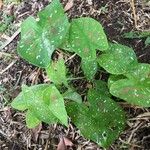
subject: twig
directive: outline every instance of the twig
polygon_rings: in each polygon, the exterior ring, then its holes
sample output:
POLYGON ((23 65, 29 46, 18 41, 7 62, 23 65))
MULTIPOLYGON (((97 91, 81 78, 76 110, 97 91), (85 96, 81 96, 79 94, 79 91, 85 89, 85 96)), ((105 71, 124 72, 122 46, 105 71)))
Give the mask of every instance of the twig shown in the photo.
POLYGON ((1 51, 3 49, 12 42, 17 35, 21 32, 21 31, 20 27, 10 38, 9 40, 4 43, 5 44, 1 46, 0 49, 1 51))
POLYGON ((16 63, 17 60, 15 60, 11 62, 5 69, 0 72, 0 75, 4 73, 6 71, 12 66, 16 63))
POLYGON ((132 8, 134 20, 135 28, 137 28, 137 18, 136 13, 134 0, 130 0, 130 3, 132 8))

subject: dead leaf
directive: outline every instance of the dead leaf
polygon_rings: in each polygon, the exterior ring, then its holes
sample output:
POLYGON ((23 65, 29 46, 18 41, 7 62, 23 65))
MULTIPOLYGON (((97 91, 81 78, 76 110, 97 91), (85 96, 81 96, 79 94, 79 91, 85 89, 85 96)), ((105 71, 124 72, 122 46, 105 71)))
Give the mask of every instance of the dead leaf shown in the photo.
POLYGON ((0 10, 1 10, 3 5, 3 1, 1 0, 0 1, 0 10))
POLYGON ((73 0, 69 0, 66 5, 65 4, 64 10, 67 11, 72 8, 74 3, 73 4, 73 0))
POLYGON ((39 124, 38 126, 31 130, 32 132, 32 138, 36 143, 39 136, 39 134, 42 128, 42 124, 39 124))
POLYGON ((65 137, 61 137, 59 143, 57 147, 57 150, 67 150, 67 146, 68 146, 72 147, 73 145, 73 144, 69 139, 65 137))

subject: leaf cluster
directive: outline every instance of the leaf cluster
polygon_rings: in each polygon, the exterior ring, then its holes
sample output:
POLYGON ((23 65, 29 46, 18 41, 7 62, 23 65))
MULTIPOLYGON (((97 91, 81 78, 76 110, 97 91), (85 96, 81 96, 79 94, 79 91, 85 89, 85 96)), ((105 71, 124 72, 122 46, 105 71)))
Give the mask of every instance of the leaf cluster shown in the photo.
POLYGON ((32 64, 45 69, 51 82, 48 84, 40 84, 29 87, 25 85, 22 86, 22 92, 12 101, 12 107, 19 110, 24 111, 26 110, 26 123, 29 128, 35 128, 40 122, 51 123, 60 123, 66 126, 68 125, 68 117, 70 117, 72 121, 80 130, 85 137, 92 140, 102 147, 108 147, 119 135, 124 129, 126 120, 125 113, 112 96, 114 96, 131 104, 147 107, 150 107, 150 64, 138 63, 136 56, 132 48, 119 44, 109 43, 106 35, 101 24, 92 18, 84 17, 73 19, 69 22, 67 17, 59 0, 52 0, 54 1, 38 14, 38 22, 34 17, 29 17, 21 24, 21 39, 18 45, 18 52, 20 56, 32 64), (52 55, 57 48, 71 53, 75 53, 81 57, 81 67, 87 80, 92 83, 93 87, 88 90, 87 96, 87 100, 83 101, 81 96, 71 85, 67 76, 67 71, 64 60, 62 58, 55 61, 52 60, 52 55), (101 68, 105 69, 110 75, 107 83, 100 80, 95 80, 95 73, 101 68), (102 52, 98 57, 97 54, 98 51, 102 52), (62 90, 62 86, 65 86, 65 91, 62 90))

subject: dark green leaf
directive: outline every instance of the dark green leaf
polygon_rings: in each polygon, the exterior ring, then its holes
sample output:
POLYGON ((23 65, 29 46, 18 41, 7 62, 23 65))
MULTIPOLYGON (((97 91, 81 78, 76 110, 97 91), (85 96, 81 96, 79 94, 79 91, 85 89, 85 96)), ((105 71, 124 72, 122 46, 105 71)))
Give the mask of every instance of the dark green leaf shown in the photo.
MULTIPOLYGON (((67 107, 67 111, 71 117, 71 118, 73 122, 80 130, 83 135, 84 136, 89 139, 93 140, 95 142, 99 145, 103 147, 108 147, 118 136, 122 131, 124 128, 125 119, 124 114, 121 108, 110 99, 108 98, 102 98, 104 99, 99 99, 99 102, 97 99, 97 105, 95 105, 89 108, 82 104, 74 103, 69 104, 67 107)), ((93 101, 95 100, 94 98, 93 101)))
POLYGON ((125 79, 121 79, 123 80, 119 80, 113 83, 110 88, 110 93, 115 96, 128 102, 129 103, 136 105, 142 106, 145 107, 150 107, 150 80, 146 80, 141 82, 138 82, 138 83, 131 80, 125 79))
POLYGON ((108 72, 112 74, 124 74, 128 72, 129 72, 130 69, 136 65, 137 65, 137 59, 135 54, 133 50, 133 49, 123 45, 117 44, 110 44, 110 48, 109 51, 108 51, 104 54, 103 54, 99 57, 98 62, 100 65, 101 66, 108 72))

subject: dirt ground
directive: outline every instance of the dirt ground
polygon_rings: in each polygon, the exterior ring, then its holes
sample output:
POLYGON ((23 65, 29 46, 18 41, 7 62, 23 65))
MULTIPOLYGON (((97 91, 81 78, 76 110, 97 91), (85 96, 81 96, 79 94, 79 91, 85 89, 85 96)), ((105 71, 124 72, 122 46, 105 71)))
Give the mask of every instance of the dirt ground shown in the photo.
MULTIPOLYGON (((35 129, 31 130, 27 129, 25 123, 25 118, 24 113, 15 110, 10 107, 10 102, 17 96, 20 91, 22 84, 32 85, 46 82, 47 78, 44 71, 29 64, 18 56, 16 50, 17 44, 20 38, 20 25, 22 21, 30 15, 36 16, 37 12, 49 4, 50 1, 46 0, 25 0, 17 3, 13 2, 8 2, 4 4, 0 12, 0 20, 4 22, 6 17, 4 16, 14 16, 7 26, 6 30, 0 33, 0 47, 4 49, 0 49, 0 150, 25 150, 23 149, 31 150, 55 150, 61 137, 67 137, 75 145, 67 149, 84 150, 102 150, 96 144, 82 137, 79 130, 78 130, 70 123, 69 127, 65 128, 60 125, 51 125, 43 124, 35 129)), ((94 18, 102 24, 110 42, 111 41, 118 42, 133 47, 138 58, 139 62, 150 63, 150 46, 145 47, 144 43, 144 39, 133 39, 135 40, 124 39, 122 35, 127 32, 137 30, 150 30, 150 5, 141 0, 137 0, 134 4, 135 12, 136 17, 133 14, 133 6, 130 0, 74 0, 72 7, 67 10, 67 13, 70 19, 85 16, 94 18)), ((128 117, 126 129, 114 143, 106 150, 150 150, 150 108, 143 108, 132 106, 124 102, 119 103, 124 109, 128 117)), ((77 56, 69 60, 67 65, 71 69, 73 74, 77 76, 83 76, 80 72, 80 60, 77 56)), ((88 82, 82 79, 80 80, 74 80, 73 83, 74 87, 78 87, 80 93, 83 94, 88 86, 88 82)), ((70 2, 70 0, 61 0, 64 6, 70 2)), ((107 80, 107 75, 102 73, 101 77, 103 80, 107 80)), ((56 57, 58 52, 53 55, 56 57)))

